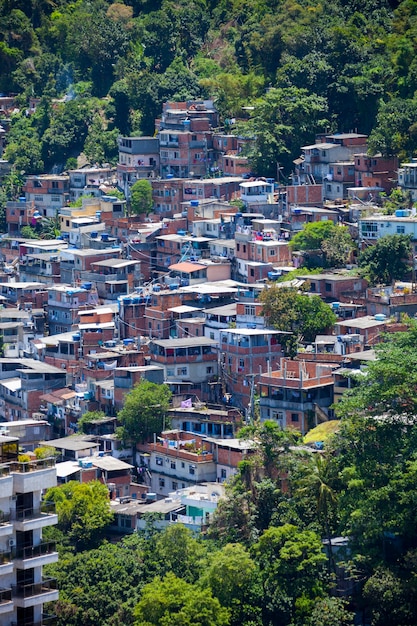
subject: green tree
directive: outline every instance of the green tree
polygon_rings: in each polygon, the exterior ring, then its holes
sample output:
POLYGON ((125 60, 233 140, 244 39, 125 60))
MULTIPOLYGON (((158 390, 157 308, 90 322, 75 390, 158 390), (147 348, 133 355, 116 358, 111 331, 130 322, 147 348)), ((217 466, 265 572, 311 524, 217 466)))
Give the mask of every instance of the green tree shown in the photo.
POLYGON ((308 507, 313 504, 315 514, 319 523, 320 529, 328 542, 329 560, 329 567, 335 573, 335 563, 330 539, 337 526, 338 520, 337 493, 335 488, 337 481, 335 474, 335 465, 332 460, 328 455, 324 456, 317 454, 311 454, 307 458, 303 458, 298 465, 299 475, 292 478, 292 491, 295 498, 302 496, 307 498, 308 507))
POLYGON ((413 419, 417 412, 417 399, 415 393, 417 382, 416 368, 417 364, 417 328, 416 323, 412 322, 408 330, 404 332, 388 334, 384 337, 384 342, 376 345, 376 360, 368 363, 364 376, 357 377, 355 386, 345 392, 341 400, 335 407, 338 415, 343 417, 367 415, 376 416, 401 417, 406 415, 413 419))
POLYGON ((326 112, 327 107, 325 99, 319 96, 309 94, 307 90, 290 87, 270 89, 267 94, 256 102, 253 115, 240 131, 253 140, 247 152, 255 172, 262 175, 276 176, 278 162, 283 165, 286 170, 290 171, 293 159, 298 155, 300 148, 310 138, 314 138, 314 131, 325 125, 323 117, 326 112))
POLYGON ((123 441, 130 441, 135 445, 136 443, 148 441, 156 434, 160 434, 164 427, 169 425, 168 416, 168 410, 171 397, 171 393, 168 386, 156 384, 143 379, 132 391, 128 393, 125 399, 124 406, 118 414, 118 420, 121 426, 119 433, 123 441))
POLYGON ((336 321, 336 317, 329 305, 323 302, 319 296, 310 296, 298 293, 296 288, 275 284, 264 290, 259 297, 263 305, 263 314, 267 320, 268 325, 291 335, 282 335, 280 340, 289 355, 295 356, 297 350, 298 339, 302 339, 307 342, 314 341, 316 335, 332 327, 336 321))
POLYGON ((153 206, 152 193, 152 188, 151 184, 148 180, 144 179, 135 182, 132 186, 130 191, 131 195, 131 206, 133 213, 137 215, 145 213, 147 214, 151 211, 153 206))
POLYGON ((330 219, 325 221, 315 222, 304 224, 302 230, 294 235, 290 242, 290 247, 294 250, 320 250, 322 245, 325 240, 331 237, 331 236, 337 228, 330 219))
POLYGON ((307 622, 304 622, 305 626, 353 626, 354 613, 348 610, 346 601, 337 597, 329 597, 317 600, 307 622))
POLYGON ((370 135, 368 145, 371 153, 381 152, 385 156, 400 156, 401 159, 405 159, 409 154, 413 154, 417 147, 417 125, 415 121, 417 113, 417 99, 392 98, 386 102, 381 104, 377 117, 375 126, 370 135))
POLYGON ((143 543, 136 533, 114 544, 106 542, 98 548, 74 554, 60 554, 59 562, 45 568, 45 573, 57 579, 60 592, 59 600, 54 605, 54 612, 57 617, 57 626, 98 626, 96 625, 109 626, 128 625, 133 623, 133 609, 140 596, 140 591, 147 579, 147 574, 142 561, 143 543))
POLYGON ((77 423, 78 432, 82 433, 86 433, 86 426, 92 422, 107 418, 103 411, 88 411, 82 415, 79 419, 77 423))
POLYGON ((58 529, 63 531, 71 544, 78 550, 90 549, 98 545, 103 538, 105 529, 114 517, 110 508, 108 488, 97 480, 82 484, 76 481, 71 481, 63 485, 47 490, 45 497, 46 501, 55 502, 58 515, 58 529))
POLYGON ((143 588, 141 599, 135 609, 136 626, 229 626, 229 613, 227 609, 222 607, 218 599, 213 597, 208 589, 201 590, 197 586, 192 585, 170 573, 162 579, 158 577, 143 588))
POLYGON ((322 241, 321 248, 327 265, 333 267, 342 267, 351 261, 351 256, 356 247, 356 245, 351 236, 347 227, 340 226, 335 228, 335 230, 330 235, 322 241))
POLYGON ((206 545, 194 537, 189 529, 180 524, 175 524, 170 526, 162 533, 157 538, 155 544, 154 557, 157 561, 157 573, 162 577, 169 573, 185 580, 190 583, 195 583, 198 579, 201 572, 205 570, 207 561, 207 554, 206 545))
POLYGON ((301 530, 290 523, 279 527, 272 527, 265 531, 253 548, 253 555, 260 568, 264 594, 264 623, 275 623, 290 624, 295 617, 297 600, 304 598, 308 607, 310 602, 324 595, 325 585, 324 565, 326 558, 323 552, 320 537, 311 531, 301 530))
POLYGON ((228 544, 214 554, 210 564, 206 569, 200 580, 201 588, 210 588, 213 595, 218 599, 223 606, 229 608, 231 613, 230 622, 231 626, 242 626, 246 624, 253 626, 261 623, 260 604, 261 600, 260 595, 261 589, 259 583, 259 571, 249 553, 240 543, 235 544, 228 544))
POLYGON ((376 244, 365 249, 360 255, 358 261, 362 275, 369 280, 371 284, 390 284, 395 280, 402 280, 410 270, 411 241, 409 236, 403 235, 387 235, 377 240, 376 244))

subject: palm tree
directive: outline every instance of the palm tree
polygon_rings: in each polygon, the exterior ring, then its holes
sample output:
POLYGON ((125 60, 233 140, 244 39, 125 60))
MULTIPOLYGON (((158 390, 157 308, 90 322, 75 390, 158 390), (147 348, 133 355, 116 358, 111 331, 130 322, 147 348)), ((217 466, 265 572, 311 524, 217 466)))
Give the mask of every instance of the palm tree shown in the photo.
POLYGON ((49 218, 42 218, 41 223, 41 239, 55 239, 60 236, 61 232, 61 228, 60 217, 57 209, 55 217, 49 218))
POLYGON ((300 492, 313 498, 315 502, 318 519, 323 526, 328 544, 329 554, 329 567, 335 574, 336 566, 332 549, 331 538, 331 519, 336 512, 337 496, 332 487, 332 476, 333 466, 331 457, 317 452, 311 456, 308 464, 305 469, 306 472, 299 482, 300 492))

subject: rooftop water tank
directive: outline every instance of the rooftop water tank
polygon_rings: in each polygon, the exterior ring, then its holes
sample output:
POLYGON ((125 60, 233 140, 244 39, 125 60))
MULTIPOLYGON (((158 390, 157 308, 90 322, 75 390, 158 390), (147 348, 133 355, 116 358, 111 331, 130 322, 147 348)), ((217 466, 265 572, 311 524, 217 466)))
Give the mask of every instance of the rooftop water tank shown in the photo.
POLYGON ((199 200, 191 200, 190 202, 190 206, 196 207, 199 206, 199 200))
POLYGON ((385 321, 386 319, 386 315, 381 313, 377 314, 374 317, 376 321, 385 321))

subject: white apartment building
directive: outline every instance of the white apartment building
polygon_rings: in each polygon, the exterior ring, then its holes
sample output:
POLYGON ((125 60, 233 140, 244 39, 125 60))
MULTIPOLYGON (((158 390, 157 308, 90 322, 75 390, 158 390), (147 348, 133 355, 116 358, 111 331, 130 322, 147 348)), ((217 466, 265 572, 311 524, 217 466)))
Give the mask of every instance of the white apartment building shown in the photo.
POLYGON ((55 486, 57 482, 54 458, 25 462, 18 462, 19 442, 18 438, 0 434, 0 626, 48 626, 53 618, 42 613, 44 603, 58 600, 57 580, 43 577, 42 566, 58 561, 55 542, 43 542, 42 537, 42 528, 58 523, 58 519, 52 506, 41 502, 42 490, 55 486))

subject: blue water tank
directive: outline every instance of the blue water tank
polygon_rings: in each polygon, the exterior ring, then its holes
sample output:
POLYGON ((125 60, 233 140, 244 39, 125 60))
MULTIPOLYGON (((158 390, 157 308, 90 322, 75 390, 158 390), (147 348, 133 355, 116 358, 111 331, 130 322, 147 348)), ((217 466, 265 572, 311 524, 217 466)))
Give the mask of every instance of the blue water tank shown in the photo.
POLYGON ((175 178, 174 177, 174 175, 172 174, 167 174, 166 178, 169 179, 175 178))
POLYGON ((90 233, 90 237, 93 239, 96 239, 98 236, 98 232, 95 231, 90 233))
POLYGON ((101 211, 96 211, 95 216, 96 214, 96 217, 100 222, 101 218, 101 211))
POLYGON ((87 290, 91 290, 92 288, 92 283, 90 282, 86 282, 81 285, 81 288, 87 290))
POLYGON ((128 338, 123 340, 123 344, 126 346, 128 346, 134 343, 134 339, 130 338, 128 338))
POLYGON ((105 242, 109 241, 109 234, 105 233, 103 233, 101 237, 102 241, 106 241, 105 242))
POLYGON ((199 201, 197 200, 191 200, 190 202, 190 206, 196 207, 199 206, 199 201))

